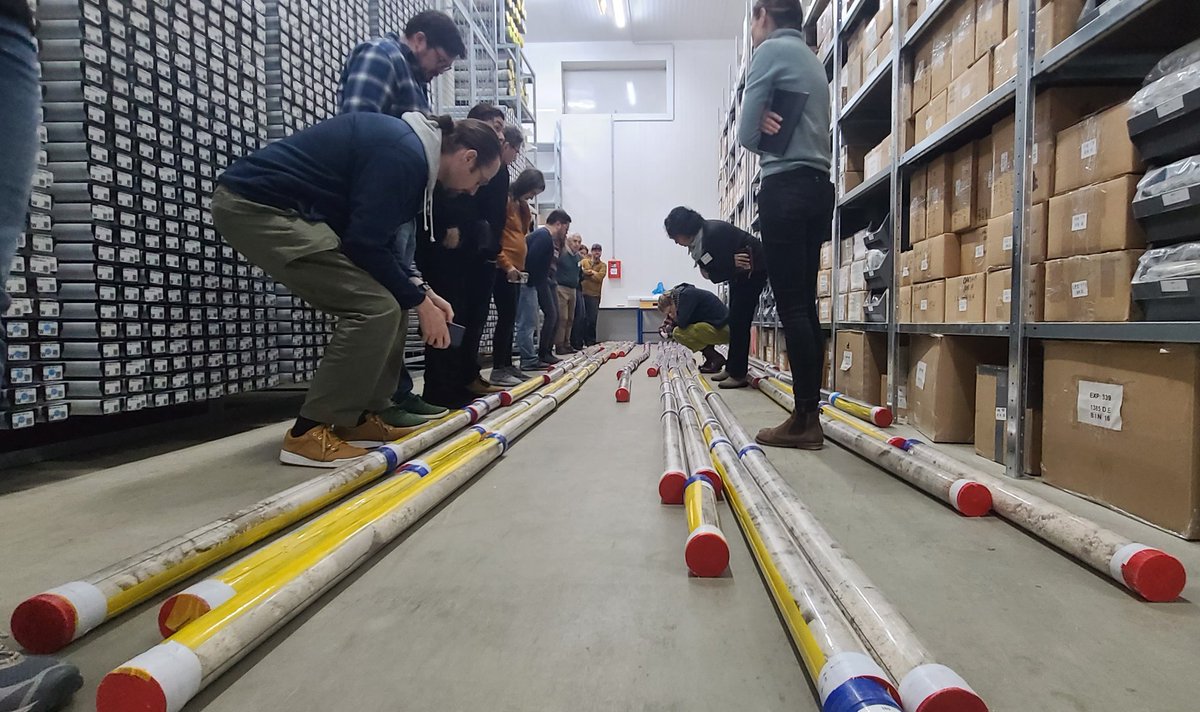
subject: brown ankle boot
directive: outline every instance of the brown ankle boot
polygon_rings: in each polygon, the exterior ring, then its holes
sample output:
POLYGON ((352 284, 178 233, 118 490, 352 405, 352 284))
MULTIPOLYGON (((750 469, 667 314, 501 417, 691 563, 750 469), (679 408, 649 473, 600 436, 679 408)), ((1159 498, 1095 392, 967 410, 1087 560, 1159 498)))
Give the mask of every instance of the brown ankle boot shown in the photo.
POLYGON ((765 446, 811 450, 818 450, 822 448, 824 440, 823 431, 821 427, 818 412, 809 412, 805 413, 794 413, 780 426, 761 430, 755 438, 758 443, 765 446))

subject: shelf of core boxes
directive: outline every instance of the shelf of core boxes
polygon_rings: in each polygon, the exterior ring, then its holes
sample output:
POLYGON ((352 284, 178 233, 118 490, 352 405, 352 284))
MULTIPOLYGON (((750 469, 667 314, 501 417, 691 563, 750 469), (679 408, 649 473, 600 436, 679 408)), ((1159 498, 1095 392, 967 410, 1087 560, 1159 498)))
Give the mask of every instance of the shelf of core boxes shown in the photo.
POLYGON ((841 120, 845 121, 860 110, 883 109, 883 113, 890 113, 891 101, 891 77, 894 64, 893 57, 889 56, 874 69, 854 96, 849 99, 841 110, 841 120))
POLYGON ((819 17, 825 10, 829 4, 830 0, 812 0, 812 4, 805 9, 804 29, 807 31, 815 31, 819 17))
POLYGON ((966 336, 1009 336, 1010 328, 1008 324, 1000 323, 969 323, 965 324, 955 323, 939 323, 935 324, 915 323, 902 323, 897 325, 899 333, 912 334, 953 335, 966 336))
POLYGON ((947 9, 959 2, 959 0, 933 0, 928 4, 924 13, 912 23, 905 33, 902 40, 902 48, 907 49, 915 45, 918 39, 926 32, 933 27, 947 9))
POLYGON ((1099 5, 1093 18, 1034 62, 1033 75, 1038 81, 1075 78, 1111 80, 1115 78, 1141 79, 1162 56, 1164 47, 1177 48, 1196 38, 1196 27, 1200 25, 1200 4, 1192 0, 1108 0, 1099 5))
POLYGON ((901 166, 911 166, 933 155, 951 151, 970 141, 990 134, 994 123, 1005 114, 1011 114, 1013 102, 1015 98, 1016 80, 1011 79, 992 91, 954 119, 902 155, 899 162, 901 166))
POLYGON ((879 0, 856 0, 846 13, 842 20, 839 30, 839 35, 845 35, 861 20, 866 18, 872 13, 878 10, 879 4, 879 0))
POLYGON ((888 324, 876 322, 849 322, 837 321, 838 330, 845 330, 884 333, 888 331, 888 324))
POLYGON ((887 189, 890 185, 891 172, 890 165, 886 168, 868 179, 861 184, 840 198, 838 204, 840 208, 845 208, 858 205, 872 199, 879 199, 887 196, 887 189))

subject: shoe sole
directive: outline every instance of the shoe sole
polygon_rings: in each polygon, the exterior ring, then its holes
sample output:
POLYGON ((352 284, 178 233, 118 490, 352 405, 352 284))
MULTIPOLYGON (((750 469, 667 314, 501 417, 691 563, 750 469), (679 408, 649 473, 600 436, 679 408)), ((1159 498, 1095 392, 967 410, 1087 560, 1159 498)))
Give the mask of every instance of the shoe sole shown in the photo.
POLYGON ((824 443, 818 444, 797 444, 772 442, 756 437, 755 439, 756 443, 763 446, 785 449, 794 449, 810 451, 815 451, 823 449, 824 443))
POLYGON ((280 463, 284 465, 331 469, 355 462, 359 457, 327 461, 314 460, 291 452, 281 450, 279 456, 280 463))
POLYGON ((747 388, 751 385, 747 382, 742 382, 736 385, 732 385, 727 381, 720 381, 718 387, 719 389, 726 390, 733 390, 747 388))

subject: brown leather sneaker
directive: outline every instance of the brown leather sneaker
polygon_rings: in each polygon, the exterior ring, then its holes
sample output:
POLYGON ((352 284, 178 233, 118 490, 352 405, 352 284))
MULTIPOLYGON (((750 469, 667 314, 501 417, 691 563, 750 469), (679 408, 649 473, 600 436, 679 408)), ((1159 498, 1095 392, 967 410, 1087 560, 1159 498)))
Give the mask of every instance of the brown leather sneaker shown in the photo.
POLYGON ((819 412, 793 414, 782 424, 774 428, 763 429, 756 435, 756 441, 761 445, 775 447, 811 450, 818 450, 823 447, 824 437, 820 422, 819 412))
POLYGON ((363 423, 350 427, 336 427, 333 432, 339 437, 347 441, 352 445, 362 448, 377 447, 381 445, 395 441, 420 429, 419 427, 408 428, 391 426, 384 422, 378 414, 373 413, 368 415, 363 423))
POLYGON ((280 462, 284 464, 309 467, 332 468, 348 464, 367 454, 368 450, 351 445, 335 434, 329 425, 319 425, 298 438, 293 436, 290 429, 286 432, 284 443, 279 456, 280 462))
POLYGON ((474 395, 479 396, 484 396, 505 391, 505 388, 486 382, 481 378, 477 378, 472 383, 467 386, 467 390, 474 395))

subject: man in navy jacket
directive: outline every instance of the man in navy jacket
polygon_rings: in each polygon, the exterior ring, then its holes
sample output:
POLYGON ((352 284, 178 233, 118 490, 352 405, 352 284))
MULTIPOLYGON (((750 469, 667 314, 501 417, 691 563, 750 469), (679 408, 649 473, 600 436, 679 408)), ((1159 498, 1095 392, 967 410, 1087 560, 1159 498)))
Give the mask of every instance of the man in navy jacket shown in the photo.
POLYGON ((525 264, 529 282, 522 287, 516 328, 518 348, 521 356, 521 369, 526 370, 546 369, 560 361, 553 354, 554 341, 557 324, 557 300, 555 286, 552 279, 552 268, 558 256, 555 243, 562 244, 570 228, 571 218, 565 211, 555 210, 548 216, 546 226, 535 230, 526 237, 528 251, 525 264), (544 318, 539 342, 535 350, 533 339, 539 307, 544 318))

